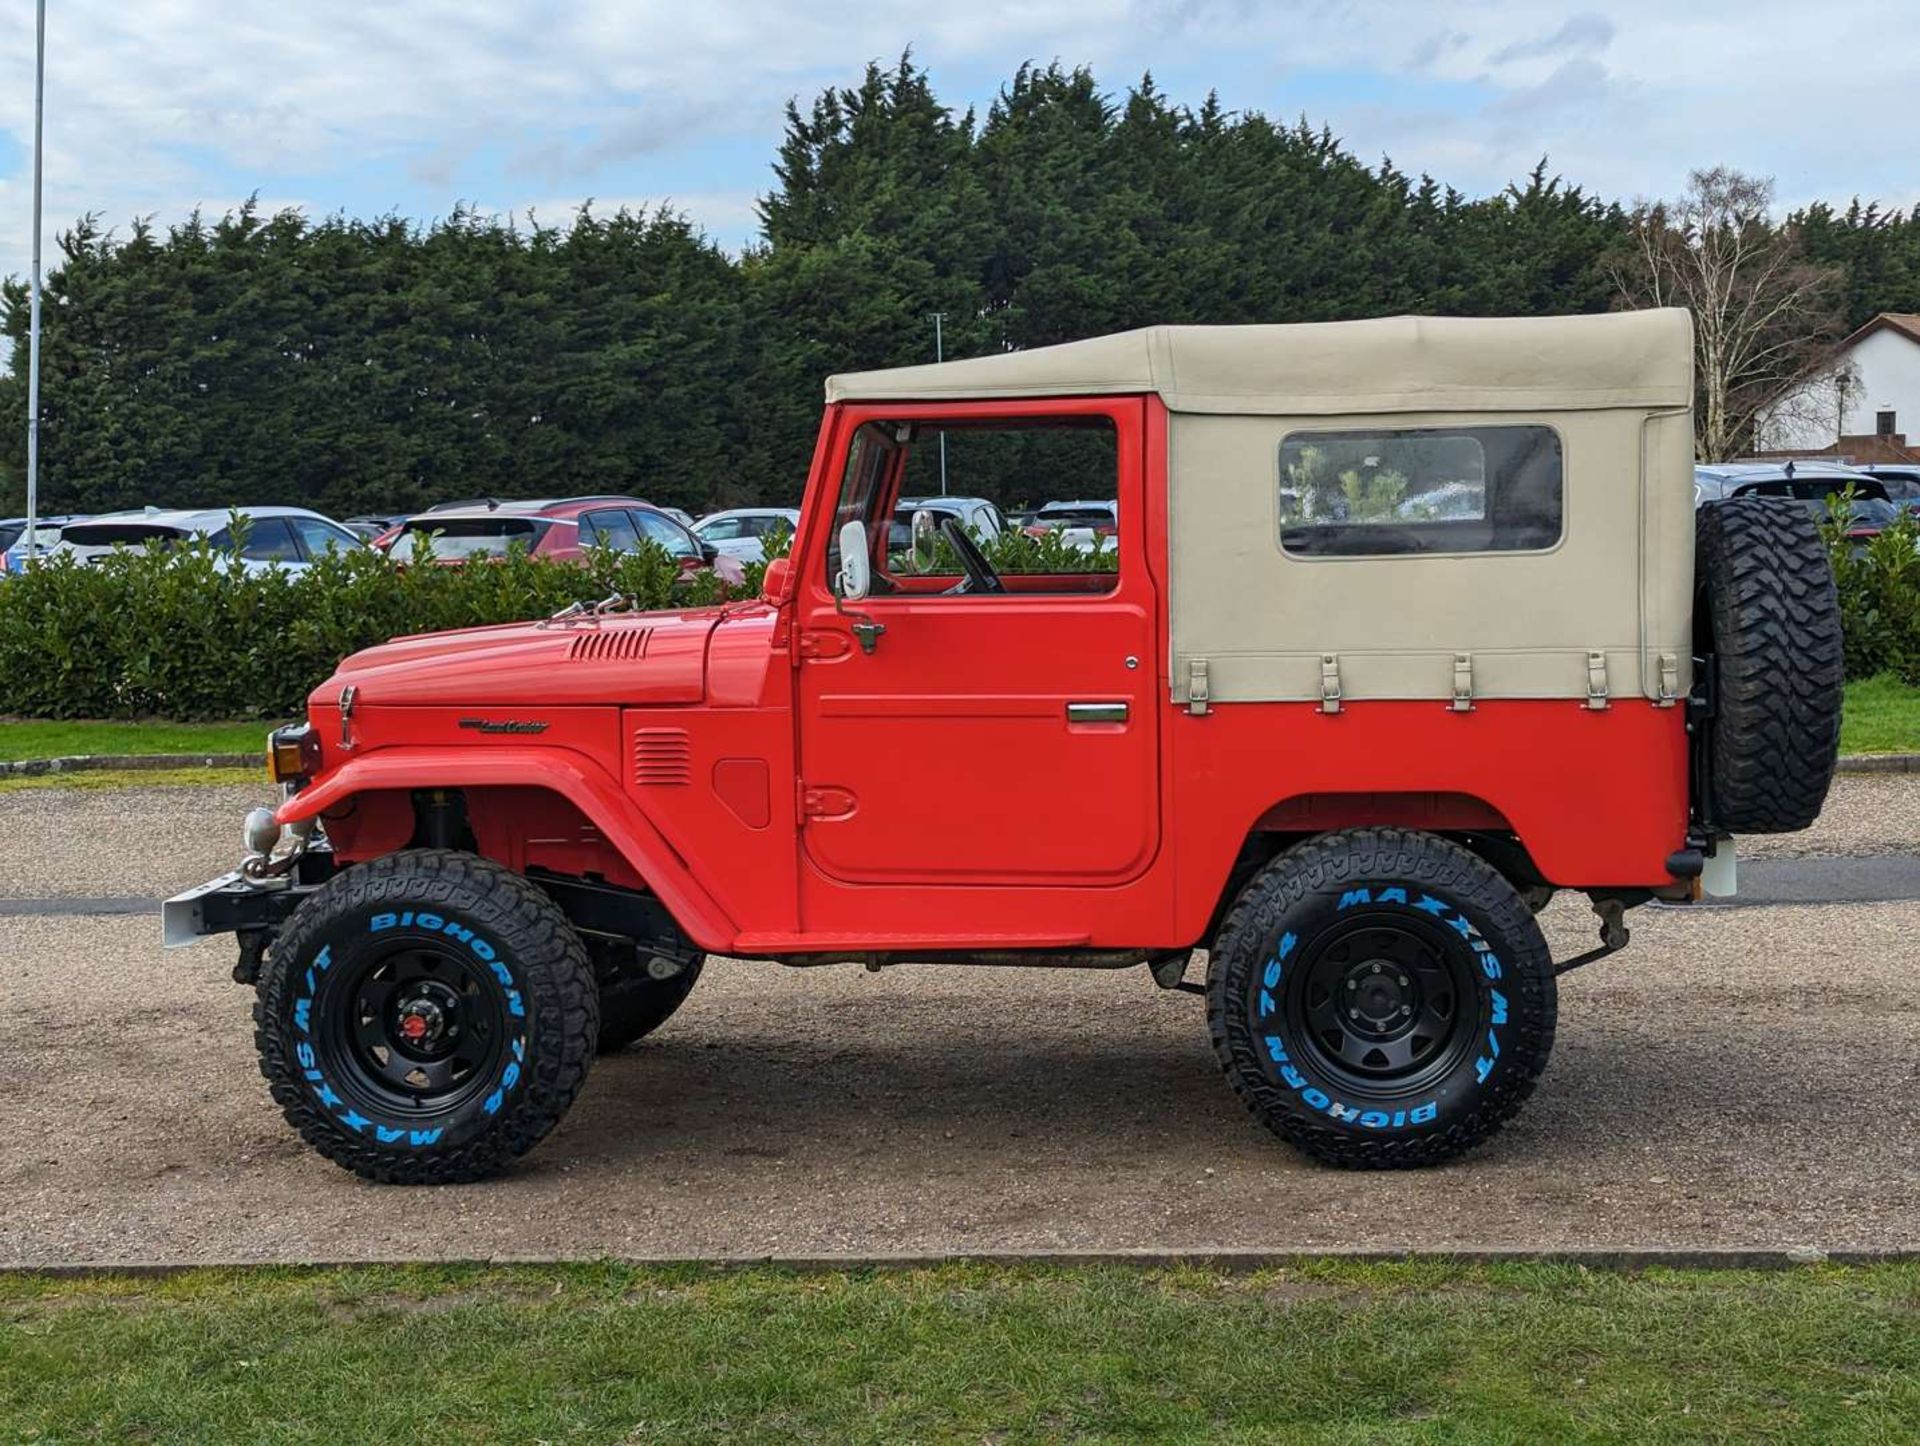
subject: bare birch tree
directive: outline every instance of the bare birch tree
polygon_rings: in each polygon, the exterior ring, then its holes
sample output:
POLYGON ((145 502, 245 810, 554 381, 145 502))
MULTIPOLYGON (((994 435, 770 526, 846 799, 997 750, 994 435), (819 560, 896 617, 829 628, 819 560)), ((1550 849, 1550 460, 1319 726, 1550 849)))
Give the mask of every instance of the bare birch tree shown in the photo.
POLYGON ((1687 192, 1675 201, 1639 204, 1631 215, 1631 243, 1613 262, 1609 275, 1623 303, 1633 306, 1685 306, 1694 317, 1697 383, 1696 450, 1701 461, 1723 460, 1751 447, 1757 417, 1785 393, 1831 368, 1838 321, 1839 272, 1807 262, 1796 227, 1772 222, 1773 180, 1720 167, 1691 173, 1687 192))

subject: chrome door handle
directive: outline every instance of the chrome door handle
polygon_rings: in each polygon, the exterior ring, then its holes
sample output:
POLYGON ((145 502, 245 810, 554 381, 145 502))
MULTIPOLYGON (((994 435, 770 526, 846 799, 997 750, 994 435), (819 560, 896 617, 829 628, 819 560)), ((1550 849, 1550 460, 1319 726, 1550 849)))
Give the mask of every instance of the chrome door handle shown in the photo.
POLYGON ((1114 702, 1070 702, 1065 706, 1068 723, 1125 723, 1129 717, 1129 705, 1126 701, 1114 702))

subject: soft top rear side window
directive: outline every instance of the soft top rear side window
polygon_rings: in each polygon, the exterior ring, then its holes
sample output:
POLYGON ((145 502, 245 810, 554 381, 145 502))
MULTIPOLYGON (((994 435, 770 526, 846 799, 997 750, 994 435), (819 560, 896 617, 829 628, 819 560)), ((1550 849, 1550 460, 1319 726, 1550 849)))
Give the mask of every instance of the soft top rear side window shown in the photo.
POLYGON ((1559 434, 1543 425, 1292 432, 1280 442, 1277 514, 1281 546, 1288 554, 1305 557, 1446 554, 1544 550, 1557 544, 1563 532, 1564 465, 1559 434))

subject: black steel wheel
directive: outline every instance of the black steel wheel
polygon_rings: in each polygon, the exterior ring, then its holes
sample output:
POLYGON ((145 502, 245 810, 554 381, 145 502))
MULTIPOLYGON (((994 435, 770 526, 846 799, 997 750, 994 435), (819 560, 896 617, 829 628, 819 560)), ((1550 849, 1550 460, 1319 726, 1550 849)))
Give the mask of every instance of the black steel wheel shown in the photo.
POLYGON ((1505 878, 1472 852, 1436 836, 1383 828, 1326 835, 1281 856, 1255 876, 1230 911, 1210 954, 1209 1019, 1214 1045, 1235 1090, 1264 1124, 1316 1159, 1348 1168, 1388 1168, 1432 1164, 1461 1153, 1495 1133, 1530 1095, 1552 1048, 1557 998, 1548 948, 1528 907, 1505 878))
POLYGON ((444 849, 398 853, 342 872, 305 902, 273 945, 257 978, 256 1043, 273 1096, 303 1138, 328 1158, 368 1178, 393 1183, 451 1183, 493 1175, 534 1145, 558 1122, 583 1084, 600 1026, 592 965, 577 934, 551 899, 524 879, 485 859, 444 849))

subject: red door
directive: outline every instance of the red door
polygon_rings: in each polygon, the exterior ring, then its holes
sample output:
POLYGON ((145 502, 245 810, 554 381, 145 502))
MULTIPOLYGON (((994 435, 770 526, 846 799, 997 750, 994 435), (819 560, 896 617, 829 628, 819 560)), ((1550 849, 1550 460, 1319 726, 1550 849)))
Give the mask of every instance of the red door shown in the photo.
MULTIPOLYGON (((846 479, 834 525, 862 515, 874 540, 875 594, 843 612, 826 582, 838 561, 816 546, 800 564, 797 705, 806 858, 834 880, 868 884, 1101 885, 1129 881, 1148 867, 1159 845, 1156 600, 1142 545, 1142 403, 1131 398, 1078 403, 982 404, 979 409, 867 408, 851 411, 840 430, 834 474, 846 479), (903 486, 910 487, 941 430, 949 442, 970 441, 964 428, 986 418, 1022 426, 1057 417, 1109 427, 1113 496, 1121 503, 1116 572, 1005 575, 1004 593, 957 589, 958 577, 909 576, 886 538, 903 486), (883 626, 869 653, 855 641, 853 612, 883 626)), ((1021 452, 1027 437, 993 441, 996 456, 1021 452)), ((955 494, 981 479, 956 468, 955 494)))

